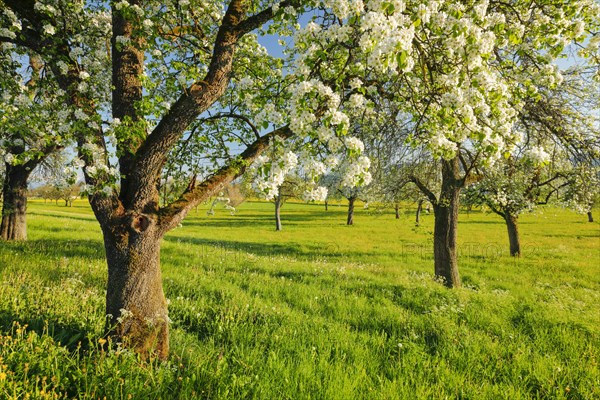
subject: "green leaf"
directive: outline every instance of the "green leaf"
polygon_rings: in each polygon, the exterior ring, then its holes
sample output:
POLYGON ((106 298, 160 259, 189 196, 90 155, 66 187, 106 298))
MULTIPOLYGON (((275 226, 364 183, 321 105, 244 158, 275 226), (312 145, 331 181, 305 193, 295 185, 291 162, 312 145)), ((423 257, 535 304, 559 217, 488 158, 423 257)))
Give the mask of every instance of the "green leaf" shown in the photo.
POLYGON ((408 57, 408 55, 407 51, 403 50, 401 50, 396 56, 396 60, 400 69, 402 69, 406 67, 407 63, 406 61, 408 57))
POLYGON ((387 2, 383 2, 383 10, 388 16, 393 14, 395 11, 395 7, 393 3, 387 2))
POLYGON ((318 50, 317 49, 316 54, 321 60, 326 61, 327 59, 327 52, 323 50, 318 50))
POLYGON ((509 42, 514 45, 519 44, 522 42, 521 38, 514 33, 511 33, 509 36, 509 42))

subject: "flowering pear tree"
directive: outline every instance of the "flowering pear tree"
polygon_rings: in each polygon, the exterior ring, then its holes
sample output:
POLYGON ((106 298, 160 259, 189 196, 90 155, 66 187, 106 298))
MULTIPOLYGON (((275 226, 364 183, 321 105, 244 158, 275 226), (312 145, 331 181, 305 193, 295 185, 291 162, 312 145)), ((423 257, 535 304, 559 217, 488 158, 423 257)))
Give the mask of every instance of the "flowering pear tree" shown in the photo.
POLYGON ((483 167, 480 173, 484 178, 468 190, 471 200, 486 205, 506 221, 509 239, 511 256, 521 256, 521 250, 518 225, 518 218, 521 213, 533 210, 538 203, 546 204, 554 194, 558 196, 565 194, 573 208, 587 211, 592 205, 588 197, 591 191, 587 189, 586 179, 593 187, 595 179, 591 172, 583 166, 593 164, 600 153, 600 137, 598 125, 599 120, 595 112, 596 104, 590 104, 587 95, 593 87, 588 80, 582 78, 582 70, 575 68, 565 72, 566 78, 557 88, 539 90, 535 99, 526 100, 514 128, 523 132, 524 138, 515 150, 493 165, 483 167))
POLYGON ((470 198, 470 203, 476 205, 487 205, 490 210, 504 219, 506 223, 510 248, 510 255, 516 257, 521 255, 521 246, 518 222, 519 215, 527 211, 532 211, 538 203, 542 201, 553 192, 552 183, 561 180, 562 174, 555 170, 560 161, 551 164, 550 155, 538 147, 511 156, 485 169, 482 175, 483 179, 466 189, 466 196, 470 198))
POLYGON ((438 197, 423 185, 416 182, 433 204, 436 217, 434 236, 435 274, 451 287, 460 285, 456 252, 456 242, 459 196, 461 189, 468 184, 475 167, 490 164, 512 150, 520 138, 520 133, 512 128, 523 105, 523 99, 534 97, 540 88, 554 86, 563 79, 554 61, 569 43, 584 42, 589 32, 598 26, 598 4, 590 0, 584 0, 566 3, 517 1, 509 3, 482 0, 465 2, 433 1, 383 2, 331 1, 332 12, 324 14, 322 23, 311 23, 296 35, 296 47, 303 53, 297 60, 298 69, 308 75, 315 73, 323 82, 344 87, 348 92, 348 103, 363 106, 369 98, 380 96, 396 102, 403 115, 410 116, 412 124, 411 142, 427 145, 432 155, 441 160, 441 191, 438 197))
POLYGON ((588 164, 583 164, 572 169, 568 175, 568 184, 562 196, 563 203, 568 207, 573 209, 578 212, 587 214, 588 222, 594 222, 592 209, 600 204, 600 168, 597 166, 592 166, 588 164))
MULTIPOLYGON (((324 161, 330 165, 335 165, 335 168, 328 170, 326 174, 320 182, 326 190, 324 194, 333 193, 347 199, 348 205, 346 225, 354 225, 354 213, 356 200, 368 201, 366 200, 372 196, 372 176, 371 159, 365 155, 359 157, 356 163, 349 162, 348 158, 328 158, 324 161), (365 171, 359 175, 355 173, 356 168, 365 171)), ((352 151, 366 154, 364 144, 358 137, 350 137, 346 145, 353 149, 352 151)))
POLYGON ((0 226, 0 237, 5 240, 27 240, 26 212, 28 179, 35 168, 51 154, 69 143, 70 129, 66 114, 57 100, 61 95, 61 90, 52 80, 44 78, 43 63, 37 55, 5 51, 0 53, 4 66, 0 78, 3 91, 0 101, 0 109, 2 113, 0 120, 0 153, 2 154, 4 167, 2 219, 0 226))
POLYGON ((287 138, 296 135, 307 142, 318 139, 317 128, 339 147, 348 130, 348 119, 339 109, 341 96, 321 82, 291 78, 294 86, 289 86, 283 73, 277 87, 289 88, 290 110, 277 122, 277 105, 269 101, 270 85, 256 78, 246 86, 243 77, 272 76, 266 50, 258 44, 256 32, 269 22, 266 31, 287 33, 295 20, 312 3, 289 0, 278 2, 229 0, 225 2, 130 0, 117 1, 49 0, 1 0, 4 16, 0 38, 6 51, 24 48, 40 56, 46 70, 64 93, 61 104, 66 105, 73 121, 78 152, 73 164, 83 167, 89 201, 102 230, 108 267, 106 310, 111 333, 117 341, 146 355, 155 354, 163 358, 168 356, 168 310, 162 286, 159 261, 160 243, 165 233, 177 226, 192 208, 235 179, 278 137, 287 138), (196 132, 205 154, 221 152, 211 171, 200 179, 192 179, 176 200, 160 206, 159 186, 166 163, 180 142, 196 132), (245 94, 258 88, 247 101, 260 105, 266 123, 244 131, 245 135, 211 126, 210 120, 246 120, 226 107, 245 94), (103 117, 108 113, 112 115, 110 122, 103 117))

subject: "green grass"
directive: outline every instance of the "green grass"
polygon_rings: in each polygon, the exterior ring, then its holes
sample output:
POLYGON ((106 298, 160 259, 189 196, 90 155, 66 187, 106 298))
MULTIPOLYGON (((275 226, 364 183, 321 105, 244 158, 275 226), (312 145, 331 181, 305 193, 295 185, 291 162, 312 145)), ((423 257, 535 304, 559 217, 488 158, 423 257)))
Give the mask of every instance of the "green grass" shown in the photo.
POLYGON ((0 244, 0 398, 187 399, 199 398, 320 399, 548 399, 600 399, 600 225, 568 211, 549 207, 521 217, 523 256, 519 259, 510 258, 505 224, 498 217, 479 212, 461 214, 459 227, 460 273, 466 287, 452 291, 433 281, 432 239, 433 215, 424 215, 422 226, 414 227, 412 209, 396 220, 391 211, 357 210, 354 227, 345 226, 345 206, 332 206, 326 213, 321 205, 286 204, 282 210, 284 231, 274 232, 272 204, 244 203, 234 217, 223 210, 208 218, 202 206, 164 239, 161 259, 166 296, 170 299, 171 355, 169 362, 140 363, 135 355, 120 349, 105 351, 98 345, 102 338, 106 273, 100 230, 87 204, 80 202, 69 208, 33 201, 29 208, 29 242, 0 244))

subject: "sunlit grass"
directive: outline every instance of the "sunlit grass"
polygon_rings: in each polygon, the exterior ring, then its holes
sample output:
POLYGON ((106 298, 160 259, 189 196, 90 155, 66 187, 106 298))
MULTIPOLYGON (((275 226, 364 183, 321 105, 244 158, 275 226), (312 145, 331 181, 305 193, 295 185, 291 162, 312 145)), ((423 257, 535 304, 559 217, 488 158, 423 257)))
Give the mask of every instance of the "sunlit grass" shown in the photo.
POLYGON ((0 398, 105 398, 112 399, 219 398, 312 399, 445 398, 575 398, 588 399, 600 397, 599 349, 600 345, 600 225, 587 223, 585 216, 550 207, 521 217, 523 258, 509 257, 506 228, 500 218, 477 211, 462 214, 459 226, 460 269, 465 288, 449 290, 433 281, 431 243, 434 215, 423 215, 421 226, 415 228, 413 210, 407 207, 398 221, 390 210, 358 209, 354 226, 345 226, 345 205, 333 206, 326 213, 322 205, 286 204, 282 210, 283 231, 275 232, 272 203, 244 203, 233 217, 223 210, 208 218, 202 206, 166 237, 162 247, 163 278, 172 320, 170 362, 143 364, 126 351, 101 351, 106 267, 99 228, 89 207, 80 201, 72 209, 33 201, 29 208, 29 243, 0 243, 0 398))

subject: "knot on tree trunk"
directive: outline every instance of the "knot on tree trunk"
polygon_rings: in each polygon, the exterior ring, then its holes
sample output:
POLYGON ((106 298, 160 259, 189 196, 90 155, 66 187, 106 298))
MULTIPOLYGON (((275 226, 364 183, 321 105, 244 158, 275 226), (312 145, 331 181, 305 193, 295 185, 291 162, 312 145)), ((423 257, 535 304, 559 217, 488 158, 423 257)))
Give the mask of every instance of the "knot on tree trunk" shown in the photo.
POLYGON ((144 232, 154 223, 153 219, 149 216, 144 214, 136 214, 131 216, 130 225, 132 229, 138 233, 144 232))

